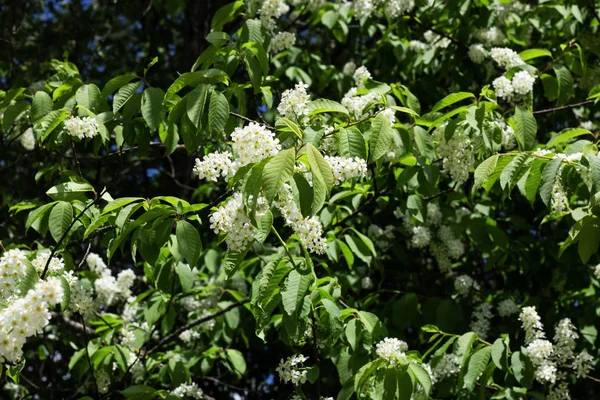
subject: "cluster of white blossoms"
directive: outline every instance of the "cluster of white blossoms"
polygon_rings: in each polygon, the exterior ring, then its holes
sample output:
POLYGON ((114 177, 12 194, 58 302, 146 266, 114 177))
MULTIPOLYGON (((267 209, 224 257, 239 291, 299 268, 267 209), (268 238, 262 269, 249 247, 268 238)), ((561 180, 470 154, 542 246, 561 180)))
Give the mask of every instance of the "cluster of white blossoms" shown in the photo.
POLYGON ((348 109, 351 115, 353 115, 356 120, 362 120, 365 116, 364 110, 366 106, 370 103, 375 102, 379 99, 379 95, 376 93, 371 91, 363 95, 357 95, 358 88, 353 87, 345 94, 342 100, 341 104, 348 109))
POLYGON ((303 363, 309 359, 302 354, 298 354, 290 357, 286 360, 281 359, 279 365, 276 369, 279 375, 280 380, 286 383, 290 382, 296 385, 305 383, 307 379, 307 370, 303 367, 303 363))
POLYGON ((511 299, 506 299, 501 301, 498 305, 497 310, 498 308, 498 314, 502 317, 508 317, 513 315, 519 312, 520 311, 520 307, 511 299))
POLYGON ((48 308, 62 302, 64 292, 61 279, 54 277, 48 277, 47 279, 38 281, 33 288, 28 291, 24 297, 17 298, 13 297, 7 307, 0 310, 0 362, 16 362, 22 355, 22 348, 28 337, 41 333, 43 328, 48 324, 51 317, 48 308))
POLYGON ((302 82, 296 84, 294 89, 289 89, 283 92, 280 103, 277 109, 280 114, 285 117, 288 117, 299 120, 304 115, 308 113, 307 106, 310 100, 310 97, 307 93, 308 85, 302 82))
POLYGON ((179 397, 181 399, 189 398, 196 399, 202 399, 204 395, 203 391, 198 386, 195 382, 189 383, 191 384, 185 383, 181 384, 170 393, 171 395, 179 397))
POLYGON ((531 342, 536 339, 545 337, 543 330, 543 326, 541 322, 541 319, 537 311, 535 306, 529 306, 527 307, 523 307, 519 316, 519 320, 522 322, 522 326, 525 331, 526 335, 525 342, 527 343, 531 342))
POLYGON ((475 155, 473 143, 463 126, 459 125, 454 132, 450 140, 446 140, 445 135, 445 124, 435 130, 433 134, 435 140, 439 143, 437 149, 438 154, 442 159, 443 173, 450 175, 455 182, 461 184, 468 179, 471 170, 475 164, 475 155))
POLYGON ((421 41, 417 40, 410 40, 409 43, 409 48, 414 51, 418 53, 421 53, 425 51, 429 46, 429 45, 421 41))
POLYGON ((345 63, 342 70, 344 75, 348 75, 349 76, 353 75, 356 70, 357 66, 356 65, 353 61, 348 61, 350 62, 345 63))
POLYGON ((399 360, 405 358, 408 347, 407 343, 396 338, 392 338, 386 337, 376 345, 376 354, 390 364, 395 364, 399 360))
POLYGON ((516 137, 513 129, 508 124, 503 121, 497 121, 496 123, 501 130, 502 136, 502 145, 505 149, 510 150, 516 147, 516 137))
POLYGON ((457 358, 454 354, 446 353, 440 360, 434 368, 433 372, 433 376, 435 376, 436 380, 442 380, 442 379, 456 375, 460 372, 460 363, 457 358))
POLYGON ((361 19, 369 16, 377 11, 378 7, 385 6, 385 15, 392 19, 396 18, 405 13, 408 12, 414 8, 415 4, 414 0, 353 0, 352 4, 354 8, 354 17, 357 19, 361 19))
POLYGON ((372 79, 372 76, 368 69, 364 66, 360 66, 362 67, 357 68, 354 73, 353 76, 355 83, 358 88, 362 88, 365 87, 365 81, 369 79, 372 79))
POLYGON ((199 179, 205 179, 217 182, 220 176, 226 179, 234 175, 236 171, 236 167, 232 159, 231 153, 227 152, 214 152, 206 155, 202 161, 198 157, 195 161, 195 165, 193 169, 193 173, 198 176, 199 179))
POLYGON ((414 0, 388 0, 384 2, 385 4, 385 13, 389 18, 393 19, 412 10, 414 8, 415 4, 414 0))
POLYGON ((131 289, 136 277, 134 272, 128 269, 120 272, 116 278, 112 275, 111 271, 104 262, 101 257, 91 252, 86 259, 86 262, 91 271, 100 276, 94 282, 94 288, 97 295, 97 299, 100 304, 109 306, 119 301, 128 299, 131 295, 131 289))
POLYGON ((68 134, 72 136, 77 137, 80 139, 91 138, 98 134, 99 125, 95 118, 89 117, 80 118, 78 117, 70 117, 64 122, 64 126, 68 134))
POLYGON ((449 226, 441 226, 438 232, 438 236, 447 249, 448 250, 448 254, 451 259, 458 259, 464 254, 465 250, 464 245, 460 239, 456 237, 449 226))
MULTIPOLYGON (((216 233, 227 233, 226 242, 229 249, 236 251, 240 251, 245 249, 251 241, 256 230, 252 225, 249 218, 243 213, 243 201, 241 192, 236 192, 225 204, 219 207, 211 215, 209 219, 211 224, 210 227, 216 233)), ((259 197, 258 202, 261 204, 263 199, 259 197)))
POLYGON ((597 278, 595 279, 600 279, 600 264, 599 264, 595 266, 594 271, 594 276, 597 278))
POLYGON ((0 259, 0 295, 2 298, 7 299, 18 292, 18 283, 25 271, 27 259, 25 252, 19 249, 13 249, 5 252, 0 259))
POLYGON ((489 29, 481 30, 476 35, 479 39, 485 43, 490 46, 492 45, 496 45, 500 44, 504 42, 506 38, 504 34, 501 30, 496 27, 490 27, 489 29))
POLYGON ((502 68, 508 70, 516 66, 523 65, 525 63, 518 53, 508 48, 501 48, 495 47, 491 49, 490 54, 493 60, 502 68))
POLYGON ((479 285, 474 279, 467 275, 464 274, 457 277, 454 282, 454 288, 459 296, 466 297, 472 290, 477 291, 481 288, 479 285))
POLYGON ((68 310, 64 310, 67 315, 76 312, 86 318, 92 315, 95 308, 92 289, 84 287, 81 282, 73 273, 73 271, 68 271, 62 274, 69 285, 70 289, 70 298, 68 310))
POLYGON ((504 76, 502 76, 495 79, 492 83, 495 92, 497 97, 502 98, 510 99, 512 96, 514 91, 512 83, 509 79, 504 76))
POLYGON ((554 213, 560 213, 568 209, 569 209, 569 201, 564 188, 562 184, 561 173, 563 168, 559 168, 552 190, 551 203, 551 208, 554 213))
POLYGON ((291 48, 295 44, 296 40, 296 35, 292 33, 288 32, 280 32, 274 36, 270 42, 269 51, 273 53, 278 53, 282 51, 291 48))
POLYGON ((437 226, 441 224, 443 215, 442 214, 441 210, 438 204, 433 202, 429 202, 427 205, 427 224, 431 226, 437 226))
POLYGON ((258 12, 261 21, 263 25, 266 29, 272 30, 276 24, 276 20, 289 11, 289 7, 284 0, 264 0, 261 7, 258 12))
POLYGON ((370 290, 374 288, 374 283, 371 277, 366 276, 362 278, 361 283, 361 288, 365 290, 370 290))
POLYGON ((392 225, 386 225, 385 229, 375 224, 371 224, 368 229, 367 236, 372 239, 376 246, 378 248, 384 251, 388 249, 392 244, 395 238, 394 231, 396 226, 392 225))
MULTIPOLYGON (((51 253, 49 250, 43 250, 38 253, 35 259, 31 262, 41 276, 45 268, 51 253)), ((48 266, 47 273, 52 274, 60 272, 64 269, 64 262, 60 258, 56 257, 52 257, 48 266)))
POLYGON ((358 179, 365 178, 367 174, 367 165, 364 159, 356 157, 325 156, 325 161, 329 164, 333 177, 335 186, 336 185, 352 179, 358 179))
POLYGON ((526 71, 519 71, 513 75, 512 81, 504 76, 495 79, 492 84, 496 93, 497 97, 509 100, 516 94, 522 96, 532 92, 535 79, 536 78, 526 71))
POLYGON ((231 136, 233 142, 232 146, 237 168, 244 166, 248 164, 258 162, 270 156, 273 156, 281 150, 281 146, 274 133, 257 123, 253 122, 243 128, 236 128, 231 136))
POLYGON ((19 136, 19 141, 21 145, 25 150, 30 151, 34 150, 36 145, 36 138, 32 128, 29 128, 19 136))
POLYGON ((486 340, 489 330, 491 326, 490 321, 493 317, 492 310, 492 305, 486 302, 482 302, 479 306, 477 306, 472 315, 471 330, 477 333, 480 338, 486 340))
POLYGON ((412 226, 412 234, 411 243, 412 247, 417 248, 423 248, 429 245, 431 240, 431 233, 428 227, 422 225, 420 226, 412 226))
POLYGON ((387 108, 383 108, 379 113, 386 117, 392 126, 395 124, 396 120, 395 116, 395 112, 393 109, 389 108, 385 107, 387 108))
POLYGON ((294 199, 292 188, 288 184, 284 184, 279 192, 277 205, 285 221, 286 225, 290 227, 299 238, 302 245, 311 253, 322 254, 324 253, 327 241, 323 236, 323 226, 316 216, 305 218, 302 214, 294 199))
POLYGON ((481 64, 484 60, 487 55, 487 53, 485 47, 481 44, 473 44, 469 47, 468 54, 468 55, 471 60, 472 61, 477 64, 481 64))
POLYGON ((580 127, 587 130, 591 131, 595 129, 595 125, 593 121, 587 120, 589 121, 583 121, 580 123, 580 127))

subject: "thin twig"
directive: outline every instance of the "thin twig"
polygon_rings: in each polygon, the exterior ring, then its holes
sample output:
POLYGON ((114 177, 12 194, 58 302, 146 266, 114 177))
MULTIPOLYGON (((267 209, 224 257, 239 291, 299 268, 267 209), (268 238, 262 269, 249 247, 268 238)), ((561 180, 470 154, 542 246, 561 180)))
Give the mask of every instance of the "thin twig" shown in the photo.
POLYGON ((71 140, 72 147, 74 160, 75 160, 76 166, 79 176, 82 176, 79 159, 78 159, 74 140, 71 140))
POLYGON ((553 108, 534 111, 533 112, 534 115, 537 114, 547 113, 561 110, 566 109, 577 107, 595 102, 597 100, 593 99, 592 100, 588 100, 581 102, 567 105, 553 108))
POLYGON ((88 347, 89 341, 87 333, 85 328, 85 321, 83 317, 81 315, 81 322, 84 328, 83 333, 84 331, 85 345, 85 351, 91 374, 94 381, 95 386, 98 397, 100 397, 100 393, 97 381, 95 377, 95 375, 92 362, 89 354, 88 347))
POLYGON ((82 268, 82 266, 85 262, 90 252, 91 247, 91 243, 89 243, 87 247, 86 251, 83 257, 78 265, 78 270, 82 268))
POLYGON ((269 129, 272 130, 274 130, 274 128, 265 122, 263 121, 261 122, 253 120, 247 117, 240 114, 234 112, 230 112, 229 114, 246 122, 251 123, 258 123, 263 125, 269 129))

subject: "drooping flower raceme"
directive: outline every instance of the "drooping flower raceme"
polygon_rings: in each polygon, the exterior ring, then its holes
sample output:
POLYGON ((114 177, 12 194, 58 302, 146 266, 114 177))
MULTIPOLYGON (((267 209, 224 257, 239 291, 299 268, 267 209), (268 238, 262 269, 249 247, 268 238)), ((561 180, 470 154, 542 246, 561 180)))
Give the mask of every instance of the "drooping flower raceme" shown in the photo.
POLYGON ((511 299, 505 299, 499 303, 497 308, 498 310, 498 314, 502 317, 507 317, 515 314, 519 312, 520 310, 519 306, 511 299))
POLYGON ((365 85, 365 80, 373 78, 371 74, 365 66, 361 66, 355 70, 353 77, 354 77, 355 83, 358 88, 364 87, 365 85))
POLYGON ((339 184, 348 180, 355 179, 365 178, 367 174, 367 165, 364 159, 356 157, 324 156, 325 160, 330 166, 334 180, 335 185, 339 184))
POLYGON ((408 349, 407 343, 396 338, 391 338, 387 337, 376 345, 376 351, 377 355, 386 361, 387 363, 394 364, 400 359, 404 358, 408 349))
POLYGON ((487 337, 489 330, 491 326, 490 321, 493 316, 491 303, 483 302, 476 308, 472 315, 471 330, 477 333, 479 337, 485 340, 487 337))
POLYGON ((64 123, 64 127, 69 135, 76 137, 82 140, 86 138, 92 138, 98 134, 99 125, 95 118, 89 117, 80 118, 78 117, 69 117, 64 123))
POLYGON ((296 385, 305 383, 307 379, 307 370, 303 367, 303 363, 308 360, 308 357, 303 356, 302 354, 298 354, 290 357, 286 360, 281 359, 279 365, 276 369, 279 375, 280 380, 284 382, 290 382, 296 385))
POLYGON ((520 71, 515 73, 512 80, 512 88, 516 94, 525 95, 532 92, 535 79, 529 72, 525 71, 520 71))
POLYGON ((525 63, 518 53, 508 48, 500 48, 496 47, 491 49, 491 56, 494 61, 502 68, 508 70, 516 66, 525 64, 525 63))
POLYGON ((536 339, 544 338, 545 336, 541 319, 537 311, 535 306, 529 306, 527 307, 523 307, 519 316, 519 320, 522 322, 522 326, 526 333, 526 337, 525 341, 526 345, 536 339))
MULTIPOLYGON (((31 263, 36 269, 41 276, 45 268, 51 253, 49 250, 44 250, 39 252, 37 256, 31 263)), ((59 272, 64 269, 64 262, 60 258, 56 257, 52 257, 48 266, 47 273, 51 273, 50 274, 59 272)))
POLYGON ((485 58, 486 56, 486 51, 483 45, 481 44, 474 44, 470 46, 468 51, 468 55, 471 60, 472 61, 477 64, 481 64, 485 58))
POLYGON ((493 87, 497 97, 501 98, 505 98, 508 100, 512 97, 514 93, 514 89, 512 83, 508 78, 502 76, 495 79, 492 83, 493 87))
POLYGON ((479 285, 474 279, 467 275, 461 275, 456 278, 454 282, 454 287, 458 295, 463 297, 468 295, 472 290, 477 290, 481 289, 479 285))
POLYGON ((343 106, 347 108, 350 113, 358 120, 363 119, 365 115, 364 110, 369 103, 377 101, 379 97, 375 92, 369 92, 363 95, 357 95, 358 88, 354 87, 349 90, 344 96, 341 102, 343 106))
POLYGON ((25 271, 27 258, 25 252, 19 249, 13 249, 5 252, 0 259, 0 296, 5 299, 7 299, 18 291, 17 284, 25 271))
POLYGON ((214 152, 206 155, 203 160, 197 159, 195 161, 195 166, 193 169, 194 174, 198 176, 199 179, 207 179, 216 182, 220 176, 227 179, 235 174, 236 170, 235 164, 232 160, 232 155, 228 152, 214 152))
POLYGON ((310 97, 307 93, 308 85, 301 82, 296 84, 295 88, 286 90, 282 95, 281 101, 278 107, 278 111, 282 116, 296 119, 300 119, 300 117, 308 113, 307 105, 310 100, 310 97))
POLYGON ((285 0, 264 0, 261 7, 258 12, 260 16, 260 20, 265 28, 271 30, 275 27, 276 23, 275 19, 276 20, 289 11, 289 6, 285 2, 285 0))
POLYGON ((271 39, 269 50, 273 53, 278 53, 284 50, 291 48, 296 42, 296 38, 295 34, 288 32, 280 32, 271 39))
POLYGON ((181 384, 171 392, 171 395, 179 397, 181 399, 189 398, 196 399, 202 399, 204 395, 203 391, 195 382, 189 383, 191 384, 185 383, 181 384))
POLYGON ((469 136, 463 126, 458 126, 449 141, 445 139, 445 127, 437 128, 434 132, 434 139, 438 141, 438 145, 437 152, 442 159, 443 167, 443 172, 449 174, 457 183, 461 184, 468 179, 470 170, 474 167, 475 161, 475 157, 473 144, 469 136))
POLYGON ((245 249, 251 241, 256 230, 252 225, 249 218, 243 213, 242 193, 236 192, 227 202, 212 213, 209 219, 211 224, 209 227, 217 233, 226 233, 227 237, 226 241, 228 248, 238 251, 245 249))
POLYGON ((274 156, 282 149, 278 139, 275 137, 274 133, 257 123, 253 122, 243 128, 236 128, 231 135, 233 143, 232 147, 236 163, 238 168, 251 163, 258 162, 270 156, 274 156))

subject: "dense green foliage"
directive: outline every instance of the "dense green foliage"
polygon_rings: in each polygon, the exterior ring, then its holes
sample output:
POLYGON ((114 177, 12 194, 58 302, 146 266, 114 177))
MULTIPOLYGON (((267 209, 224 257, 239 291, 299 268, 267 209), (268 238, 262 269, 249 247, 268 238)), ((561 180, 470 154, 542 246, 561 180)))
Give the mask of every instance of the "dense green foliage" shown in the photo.
POLYGON ((0 5, 0 30, 6 43, 0 69, 0 170, 2 178, 0 213, 0 349, 2 397, 176 399, 182 384, 198 384, 206 398, 349 398, 592 399, 599 383, 590 371, 598 355, 599 278, 600 210, 600 112, 600 22, 595 1, 540 1, 529 4, 502 0, 434 1, 279 1, 191 2, 164 0, 145 2, 27 2, 28 10, 12 2, 0 5), (62 294, 60 301, 43 303, 49 313, 37 334, 27 334, 22 356, 6 345, 19 323, 10 324, 12 305, 41 291, 46 283, 62 294), (22 249, 23 260, 10 261, 14 249, 22 249), (7 271, 19 264, 14 283, 7 271), (268 5, 280 10, 265 16, 268 5), (544 344, 554 348, 542 356, 544 344))

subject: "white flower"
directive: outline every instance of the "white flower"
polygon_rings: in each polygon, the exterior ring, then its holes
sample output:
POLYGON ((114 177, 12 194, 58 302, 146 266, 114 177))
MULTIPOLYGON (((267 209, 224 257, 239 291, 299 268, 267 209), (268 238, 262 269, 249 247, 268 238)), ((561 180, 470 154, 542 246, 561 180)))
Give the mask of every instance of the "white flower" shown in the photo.
POLYGON ((373 288, 374 286, 374 284, 371 278, 369 277, 363 277, 361 281, 361 285, 362 289, 369 290, 373 288))
POLYGON ((535 369, 535 378, 541 383, 555 383, 556 379, 557 369, 555 365, 550 361, 545 361, 535 369))
POLYGON ((296 84, 295 88, 286 90, 282 95, 281 101, 278 107, 278 110, 281 115, 285 117, 290 117, 296 119, 300 119, 300 117, 308 113, 307 105, 310 100, 310 97, 307 92, 308 85, 301 82, 296 84))
POLYGON ((446 226, 441 226, 438 233, 439 238, 448 250, 448 254, 451 259, 457 259, 461 257, 464 253, 465 249, 463 244, 461 240, 455 237, 450 227, 446 226))
POLYGON ((291 48, 296 42, 296 38, 295 34, 288 32, 280 32, 271 39, 269 50, 273 53, 278 53, 284 50, 291 48))
POLYGON ((496 45, 501 43, 505 41, 505 36, 502 31, 495 27, 488 28, 490 29, 480 31, 477 36, 484 42, 489 45, 496 45))
POLYGON ((501 301, 498 306, 498 314, 502 317, 507 317, 515 314, 519 312, 520 309, 518 305, 511 299, 506 299, 502 301, 501 301))
POLYGON ((364 86, 365 80, 370 79, 372 78, 371 74, 365 66, 358 67, 355 71, 353 76, 355 81, 356 86, 360 88, 364 86))
POLYGON ((572 366, 575 370, 578 378, 583 378, 589 373, 592 368, 592 364, 594 360, 592 356, 585 351, 583 351, 576 356, 572 366))
POLYGON ((35 148, 36 142, 36 138, 32 128, 31 127, 26 130, 26 131, 22 133, 19 139, 19 141, 21 145, 25 150, 30 151, 34 150, 35 148))
POLYGON ((441 380, 448 377, 458 374, 460 370, 460 363, 455 355, 446 353, 434 368, 434 375, 436 378, 436 380, 441 380))
POLYGON ((551 342, 547 340, 543 339, 536 339, 529 343, 526 348, 534 367, 535 366, 541 365, 543 361, 549 358, 553 353, 553 346, 551 342))
POLYGON ((424 52, 427 49, 428 45, 418 40, 412 40, 410 41, 409 42, 409 48, 414 51, 418 53, 424 52))
POLYGON ((285 14, 289 11, 289 7, 284 0, 264 0, 261 7, 258 12, 261 21, 264 27, 271 30, 275 27, 276 23, 275 19, 279 18, 285 14))
POLYGON ((87 117, 81 118, 77 117, 69 117, 64 123, 64 127, 69 135, 77 137, 80 139, 91 138, 98 134, 99 125, 95 118, 87 117))
POLYGON ((459 296, 467 296, 471 290, 479 290, 480 288, 479 284, 475 281, 469 276, 464 274, 457 277, 454 282, 454 287, 459 296))
POLYGON ((595 127, 595 125, 593 121, 589 121, 583 121, 580 123, 580 127, 587 130, 592 131, 595 127))
POLYGON ((370 15, 375 11, 376 7, 375 0, 353 0, 352 5, 354 9, 354 17, 357 19, 361 19, 370 15))
POLYGON ((535 150, 532 155, 535 157, 546 157, 554 153, 550 150, 538 148, 538 149, 535 150))
POLYGON ((506 70, 508 70, 516 66, 526 64, 519 55, 519 54, 512 50, 507 48, 500 48, 496 47, 491 49, 491 57, 498 65, 506 70))
POLYGON ((238 168, 251 163, 258 162, 270 156, 273 156, 280 151, 281 146, 273 133, 257 123, 253 122, 243 128, 236 128, 231 136, 233 142, 232 146, 238 168))
MULTIPOLYGON (((51 253, 49 250, 44 250, 39 252, 37 256, 31 263, 36 269, 41 276, 45 268, 51 253)), ((56 257, 52 257, 48 267, 48 274, 54 274, 59 272, 64 269, 64 262, 60 258, 56 257)))
POLYGON ((533 86, 536 78, 532 76, 529 72, 525 71, 520 71, 515 73, 512 80, 512 87, 516 93, 521 95, 525 95, 529 93, 533 90, 533 86))
POLYGON ((106 274, 106 273, 111 274, 107 266, 104 262, 100 256, 94 253, 89 253, 86 259, 86 263, 92 272, 100 276, 106 274))
POLYGON ((598 279, 600 279, 600 264, 599 264, 597 265, 596 266, 594 272, 595 277, 598 279))
POLYGON ((0 296, 7 299, 18 291, 18 283, 25 271, 27 258, 25 252, 19 249, 12 249, 5 252, 0 259, 0 296))
POLYGON ((436 129, 433 134, 434 140, 438 141, 437 153, 442 158, 443 172, 450 175, 455 182, 461 184, 469 178, 471 169, 475 166, 475 155, 473 143, 462 125, 458 125, 450 140, 446 141, 445 136, 445 126, 436 129))
POLYGON ((385 4, 385 13, 389 18, 394 19, 407 12, 411 10, 415 5, 413 0, 388 0, 384 2, 385 4))
POLYGON ((522 326, 526 333, 526 337, 525 342, 529 343, 537 339, 544 338, 543 326, 541 322, 541 319, 536 310, 535 306, 523 307, 519 316, 519 320, 522 322, 522 326))
MULTIPOLYGON (((226 242, 229 249, 236 251, 243 251, 253 239, 253 236, 256 230, 252 225, 249 218, 243 213, 242 193, 236 192, 227 202, 226 204, 219 207, 213 212, 209 218, 211 228, 217 233, 223 232, 227 234, 226 242)), ((263 202, 260 197, 258 201, 263 202)))
POLYGON ((510 80, 503 76, 502 76, 495 79, 492 83, 497 97, 502 98, 510 99, 514 93, 514 89, 510 80))
POLYGON ((196 383, 193 382, 189 384, 188 383, 184 383, 180 385, 170 393, 173 395, 183 399, 183 398, 202 399, 204 395, 202 389, 200 389, 196 383))
POLYGON ((507 124, 503 121, 498 121, 497 123, 501 130, 502 134, 502 144, 504 148, 508 150, 513 149, 516 145, 516 137, 513 129, 507 124))
POLYGON ((569 208, 569 201, 566 194, 560 176, 561 170, 560 168, 555 181, 552 189, 551 206, 553 213, 561 213, 569 208))
POLYGON ((342 105, 347 108, 350 113, 358 120, 363 119, 365 115, 364 112, 365 107, 370 103, 375 102, 379 99, 379 95, 374 92, 369 92, 363 95, 357 95, 358 88, 354 87, 349 90, 345 95, 342 100, 342 105))
POLYGON ((348 76, 353 75, 356 70, 356 65, 354 62, 350 61, 346 63, 343 68, 343 74, 348 76))
POLYGON ((232 154, 228 152, 213 152, 206 155, 202 161, 198 157, 195 161, 195 166, 193 169, 194 174, 198 176, 199 179, 205 179, 217 182, 220 175, 221 176, 226 179, 234 175, 236 171, 236 166, 232 159, 232 154))
POLYGON ((395 116, 395 112, 393 109, 389 108, 385 108, 379 112, 381 114, 387 118, 392 126, 394 125, 396 121, 395 116))
POLYGON ((479 337, 485 340, 487 337, 488 332, 490 328, 490 321, 493 316, 492 311, 492 305, 486 302, 483 302, 475 309, 472 315, 471 330, 477 333, 479 337))
POLYGON ((285 382, 290 382, 296 385, 305 383, 307 379, 307 370, 302 367, 303 363, 309 358, 299 354, 290 357, 286 360, 281 359, 279 365, 276 369, 279 375, 281 381, 285 382))
POLYGON ((579 338, 574 326, 571 322, 569 318, 563 318, 558 324, 555 330, 555 335, 553 339, 555 344, 554 347, 554 356, 560 365, 564 365, 574 357, 574 350, 576 346, 575 340, 579 338))
POLYGON ((365 178, 367 174, 367 165, 364 159, 358 157, 350 158, 352 157, 325 156, 325 161, 329 164, 334 180, 334 184, 337 185, 348 180, 365 178))
POLYGON ((468 54, 469 57, 474 63, 478 64, 482 63, 486 56, 486 51, 483 45, 481 44, 474 44, 469 47, 468 54))
POLYGON ((389 363, 395 363, 399 359, 405 357, 405 353, 408 349, 407 343, 398 339, 386 337, 385 339, 380 342, 376 346, 376 351, 377 355, 385 360, 389 363))
POLYGON ((411 243, 413 247, 418 248, 423 248, 427 246, 430 242, 431 238, 431 234, 429 228, 422 226, 416 226, 412 228, 412 236, 411 243))

